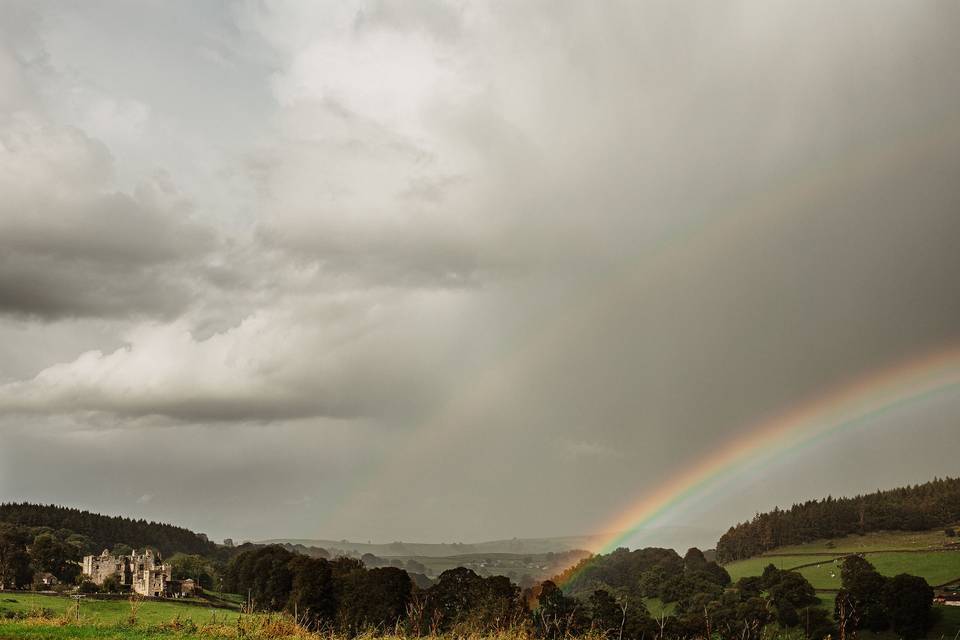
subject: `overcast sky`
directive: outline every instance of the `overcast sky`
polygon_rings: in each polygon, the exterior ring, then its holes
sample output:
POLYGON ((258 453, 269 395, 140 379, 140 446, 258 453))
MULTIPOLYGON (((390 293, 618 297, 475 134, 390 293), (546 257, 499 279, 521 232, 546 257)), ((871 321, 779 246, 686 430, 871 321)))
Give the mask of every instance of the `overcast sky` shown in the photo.
MULTIPOLYGON (((869 372, 954 344, 960 337, 960 9, 956 2, 589 2, 548 0, 524 2, 57 2, 5 0, 0 6, 0 499, 51 502, 181 524, 218 538, 319 537, 382 541, 460 541, 597 532, 652 488, 758 423, 869 372)), ((636 542, 711 545, 729 525, 780 503, 900 485, 960 472, 960 392, 913 404, 729 483, 662 523, 680 530, 636 542)))

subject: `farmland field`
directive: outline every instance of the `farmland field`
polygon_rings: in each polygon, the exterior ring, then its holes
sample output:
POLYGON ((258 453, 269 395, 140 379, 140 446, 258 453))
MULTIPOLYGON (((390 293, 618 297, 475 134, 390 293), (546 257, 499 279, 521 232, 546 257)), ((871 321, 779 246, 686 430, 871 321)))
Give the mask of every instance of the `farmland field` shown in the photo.
POLYGON ((820 561, 830 561, 830 557, 802 555, 793 555, 791 556, 759 556, 731 563, 724 566, 734 582, 743 577, 752 576, 759 576, 767 565, 772 564, 780 569, 789 569, 804 564, 820 561))
POLYGON ((805 565, 797 569, 818 589, 840 589, 840 556, 851 553, 864 553, 866 558, 882 575, 889 576, 905 573, 922 576, 933 586, 960 579, 960 548, 938 551, 924 549, 942 549, 955 539, 947 538, 942 530, 919 532, 880 532, 779 548, 767 554, 730 563, 725 566, 734 581, 742 577, 760 575, 765 567, 771 563, 782 569, 791 569, 805 565))
POLYGON ((877 569, 882 575, 896 575, 900 573, 911 573, 925 577, 930 584, 937 585, 960 579, 960 550, 956 551, 902 554, 890 553, 884 553, 872 554, 865 556, 877 569))
POLYGON ((823 558, 823 562, 813 566, 804 567, 796 570, 800 573, 818 590, 829 589, 839 589, 841 585, 840 571, 841 567, 841 560, 832 560, 828 558, 823 558))
MULTIPOLYGON (((907 573, 923 577, 932 585, 938 585, 960 578, 960 551, 942 552, 894 553, 889 552, 868 554, 864 557, 883 575, 892 576, 903 573, 907 573)), ((840 562, 827 560, 821 564, 797 569, 818 589, 840 589, 840 562)))
MULTIPOLYGON (((239 611, 213 607, 203 601, 163 601, 143 600, 136 616, 139 621, 146 625, 168 622, 178 616, 182 619, 190 619, 197 624, 212 621, 235 622, 239 611)), ((25 614, 41 609, 47 609, 55 616, 63 616, 75 603, 71 598, 62 596, 31 593, 9 592, 0 592, 0 619, 6 612, 25 614)), ((93 624, 113 624, 127 619, 131 611, 131 604, 126 600, 96 600, 84 597, 80 605, 81 620, 93 624)))
POLYGON ((885 531, 868 533, 863 535, 852 535, 834 539, 813 541, 809 543, 779 547, 769 553, 772 554, 782 554, 801 555, 819 553, 838 554, 874 551, 916 549, 916 550, 941 547, 957 540, 956 538, 948 538, 942 529, 927 531, 885 531))

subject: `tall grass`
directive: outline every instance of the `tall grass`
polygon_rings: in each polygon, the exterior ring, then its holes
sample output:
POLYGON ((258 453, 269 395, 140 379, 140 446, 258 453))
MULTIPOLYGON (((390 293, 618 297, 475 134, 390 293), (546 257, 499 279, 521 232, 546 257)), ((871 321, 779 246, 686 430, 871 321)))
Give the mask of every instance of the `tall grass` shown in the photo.
MULTIPOLYGON (((139 605, 131 599, 131 613, 129 617, 110 624, 94 623, 81 615, 78 620, 74 609, 57 616, 47 609, 39 609, 24 613, 13 620, 0 621, 0 638, 77 638, 91 635, 122 639, 165 638, 208 640, 497 640, 540 640, 529 625, 519 625, 492 631, 464 625, 444 634, 430 633, 422 635, 413 633, 403 624, 389 629, 369 628, 350 638, 332 630, 308 628, 305 618, 300 618, 288 613, 242 615, 233 620, 226 617, 199 622, 178 615, 169 621, 156 624, 137 624, 136 619, 139 605)), ((577 636, 577 640, 607 640, 600 632, 577 636)), ((559 636, 556 640, 573 640, 559 636)))

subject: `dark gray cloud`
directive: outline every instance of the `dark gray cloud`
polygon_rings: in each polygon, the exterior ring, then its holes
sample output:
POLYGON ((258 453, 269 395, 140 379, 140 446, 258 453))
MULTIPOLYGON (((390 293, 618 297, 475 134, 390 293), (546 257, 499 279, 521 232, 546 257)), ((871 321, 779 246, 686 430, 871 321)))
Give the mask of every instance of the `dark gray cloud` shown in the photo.
MULTIPOLYGON (((182 498, 139 481, 84 503, 106 510, 180 514, 221 535, 465 539, 595 531, 650 488, 756 424, 867 373, 944 347, 960 339, 959 269, 960 71, 955 6, 935 3, 646 3, 509 3, 489 5, 375 2, 330 6, 277 2, 228 4, 220 11, 149 6, 151 33, 132 10, 99 3, 84 11, 42 4, 8 15, 29 25, 0 54, 0 206, 0 336, 24 336, 24 346, 0 345, 0 429, 5 429, 0 496, 50 499, 55 487, 19 484, 18 460, 50 464, 68 457, 74 502, 91 492, 103 451, 133 452, 142 439, 177 463, 181 479, 210 487, 209 498, 182 498), (230 500, 231 487, 255 482, 264 521, 248 523, 230 500), (77 48, 95 35, 107 54, 77 48), (198 451, 215 451, 215 465, 203 469, 198 451), (290 505, 268 499, 273 490, 290 495, 290 505)), ((783 472, 739 476, 663 525, 686 527, 691 544, 762 508, 824 493, 840 494, 950 473, 953 398, 942 398, 871 422, 869 447, 860 433, 840 434, 827 447, 779 460, 783 472), (792 479, 804 465, 817 477, 802 488, 792 479)))
POLYGON ((111 316, 140 315, 174 317, 184 309, 190 297, 186 266, 196 264, 212 246, 213 236, 209 230, 189 220, 186 205, 176 193, 168 178, 162 174, 139 186, 134 196, 111 190, 112 159, 104 146, 74 128, 57 126, 45 120, 18 112, 0 119, 0 188, 3 194, 0 211, 0 312, 51 319, 66 316, 111 316))

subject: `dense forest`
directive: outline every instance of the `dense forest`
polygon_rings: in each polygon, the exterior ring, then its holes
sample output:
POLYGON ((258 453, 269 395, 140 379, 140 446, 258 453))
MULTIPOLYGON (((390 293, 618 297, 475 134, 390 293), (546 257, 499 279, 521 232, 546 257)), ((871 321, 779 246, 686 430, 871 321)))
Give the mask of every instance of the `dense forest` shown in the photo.
POLYGON ((719 593, 732 582, 727 572, 715 562, 709 561, 699 549, 692 548, 682 557, 672 549, 648 548, 632 550, 621 548, 609 554, 592 556, 563 572, 555 581, 564 586, 565 592, 576 597, 585 597, 600 588, 623 597, 636 598, 658 598, 666 602, 681 601, 693 593, 719 593))
MULTIPOLYGON (((269 611, 286 610, 305 617, 312 627, 330 629, 352 636, 367 630, 391 630, 399 626, 411 634, 446 633, 455 635, 494 634, 511 629, 524 628, 533 636, 551 639, 580 635, 588 630, 599 631, 611 637, 637 638, 656 635, 657 625, 640 598, 626 600, 606 590, 594 590, 581 600, 568 596, 551 580, 524 591, 503 576, 483 577, 466 568, 451 569, 442 573, 436 583, 419 589, 404 571, 394 567, 368 569, 356 559, 340 558, 331 561, 294 555, 277 545, 242 552, 230 564, 226 573, 225 588, 248 595, 252 608, 269 611)), ((611 564, 620 565, 623 557, 617 556, 611 564)))
POLYGON ((52 505, 42 505, 26 503, 0 503, 0 523, 32 528, 43 527, 56 531, 64 530, 83 538, 83 551, 98 552, 104 548, 109 549, 120 543, 135 548, 150 546, 166 556, 178 553, 217 556, 218 546, 203 535, 178 526, 123 517, 101 515, 82 510, 52 505))
POLYGON ((639 640, 647 636, 665 639, 704 637, 726 640, 760 640, 771 623, 814 640, 862 629, 891 630, 906 639, 922 637, 932 622, 932 590, 922 578, 905 575, 882 578, 864 558, 849 557, 842 568, 843 588, 835 599, 835 616, 820 605, 814 589, 802 574, 768 565, 761 576, 743 578, 732 585, 726 571, 692 548, 681 558, 669 549, 620 550, 593 558, 557 581, 575 586, 566 593, 552 580, 524 590, 502 576, 482 577, 466 567, 444 571, 437 582, 421 589, 399 567, 366 568, 360 560, 342 557, 332 560, 302 556, 275 545, 243 551, 227 566, 224 588, 246 595, 249 609, 264 611, 289 611, 310 628, 352 636, 402 631, 402 635, 447 634, 454 636, 497 635, 504 631, 522 629, 527 637, 555 640, 581 636, 588 632, 614 640, 639 640), (673 614, 654 616, 645 607, 645 594, 675 603, 673 614))
POLYGON ((445 572, 437 583, 424 590, 417 587, 405 571, 396 567, 368 568, 358 559, 341 557, 331 561, 294 554, 277 544, 241 552, 226 569, 224 588, 248 596, 248 606, 256 610, 295 612, 313 628, 332 628, 350 636, 369 630, 393 630, 398 623, 407 626, 418 635, 432 631, 449 631, 462 626, 487 629, 506 629, 519 623, 528 612, 519 588, 503 577, 482 578, 469 569, 456 569, 445 572))
POLYGON ((802 543, 820 539, 885 530, 925 530, 953 524, 960 520, 960 478, 943 478, 922 484, 889 490, 848 498, 826 498, 793 505, 789 510, 774 509, 770 512, 757 514, 752 520, 732 527, 717 542, 717 559, 723 563, 754 556, 781 546, 802 543))

